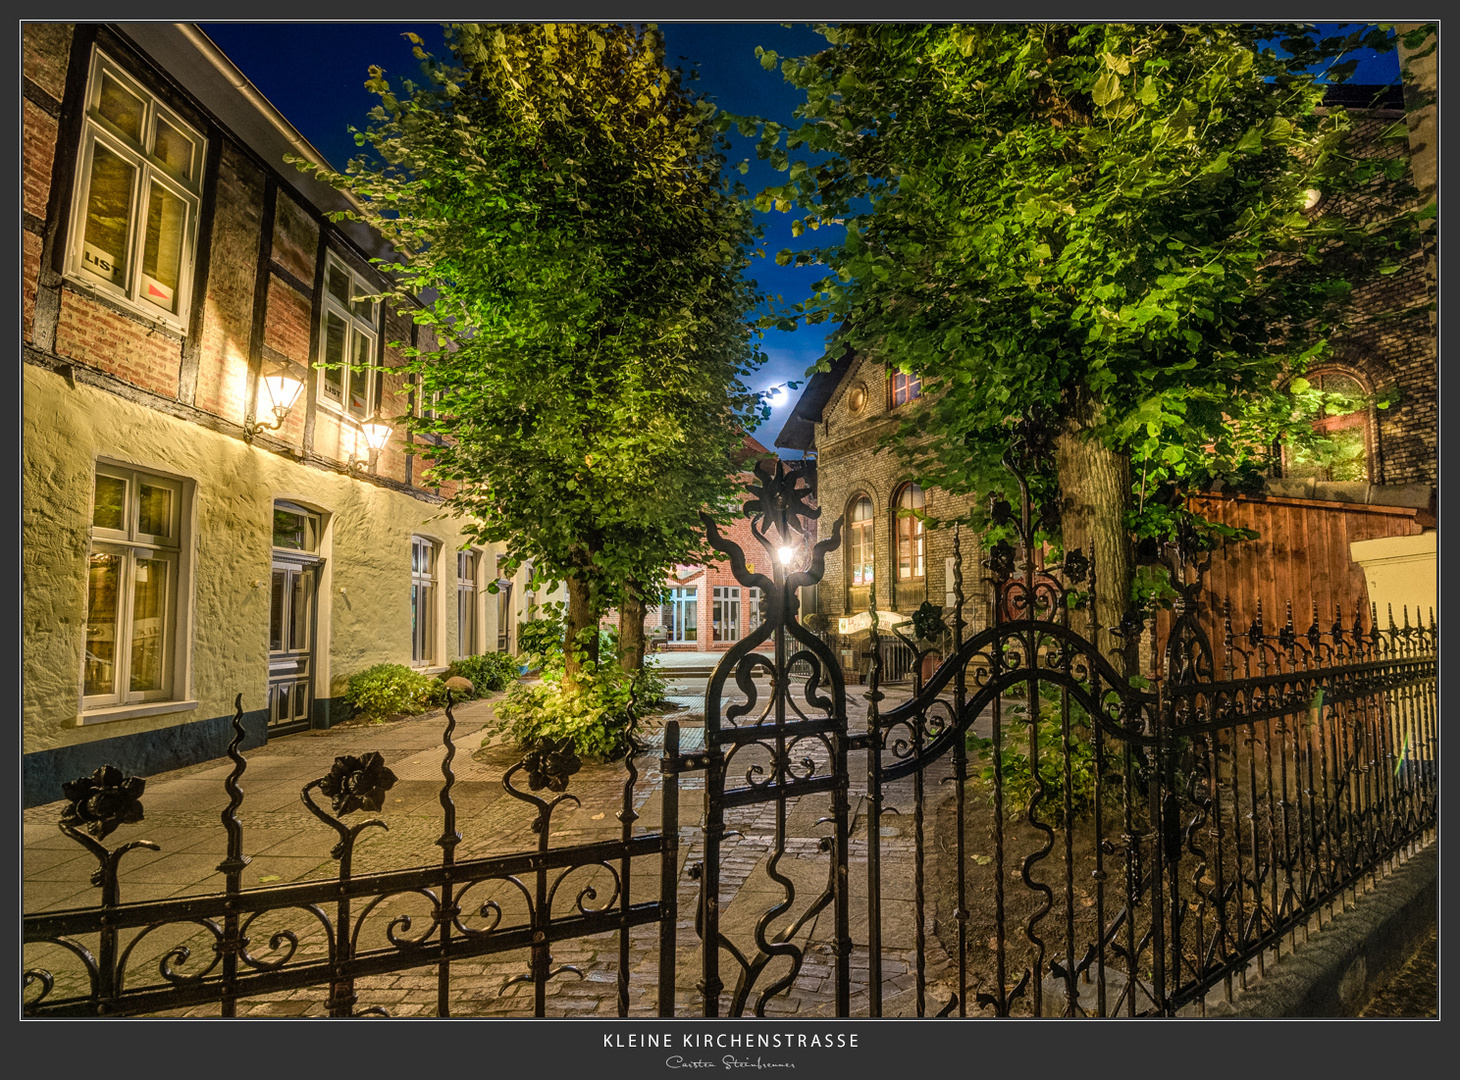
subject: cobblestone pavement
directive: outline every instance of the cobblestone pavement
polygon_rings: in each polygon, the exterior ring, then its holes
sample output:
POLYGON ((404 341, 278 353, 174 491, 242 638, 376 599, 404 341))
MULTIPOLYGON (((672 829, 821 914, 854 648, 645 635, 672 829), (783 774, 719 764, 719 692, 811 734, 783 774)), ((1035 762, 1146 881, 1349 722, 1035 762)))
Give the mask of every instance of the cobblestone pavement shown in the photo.
POLYGON ((1358 1014, 1360 1018, 1438 1018, 1438 945, 1436 928, 1429 933, 1406 963, 1384 986, 1381 990, 1358 1014))
MULTIPOLYGON (((336 837, 300 803, 300 788, 326 772, 336 755, 380 751, 397 778, 381 815, 389 828, 362 832, 355 854, 355 874, 429 864, 439 859, 444 718, 441 711, 385 724, 353 724, 282 738, 247 753, 240 817, 249 864, 242 885, 334 879, 338 868, 329 851, 336 837)), ((107 840, 110 847, 145 838, 162 849, 131 851, 121 862, 120 885, 123 902, 221 892, 226 838, 220 819, 228 801, 223 785, 233 766, 224 758, 147 778, 144 822, 122 827, 107 840)), ((492 706, 487 700, 458 706, 454 798, 462 840, 457 860, 535 849, 534 809, 504 792, 501 778, 520 756, 500 744, 482 745, 492 706)), ((884 1014, 915 1015, 915 925, 910 779, 905 790, 891 788, 885 803, 904 812, 882 820, 884 1014)), ((767 871, 775 833, 775 808, 769 804, 727 810, 728 833, 721 852, 721 930, 744 955, 755 955, 754 926, 784 895, 767 871)), ((56 828, 64 802, 26 809, 23 815, 23 900, 26 913, 94 905, 100 897, 88 880, 96 860, 56 828)), ((700 1014, 700 945, 693 921, 700 887, 687 870, 703 858, 704 776, 692 773, 681 778, 676 1011, 700 1014)), ((547 983, 548 1015, 613 1015, 617 1013, 618 939, 613 933, 553 945, 553 966, 572 968, 547 983)), ((533 986, 511 980, 529 970, 527 950, 452 964, 451 1009, 456 1016, 531 1016, 533 986)), ((828 883, 830 859, 818 846, 829 830, 830 795, 810 795, 788 805, 786 853, 776 868, 795 883, 795 899, 769 930, 794 922, 828 883)), ((585 765, 568 787, 581 804, 562 803, 552 815, 549 838, 553 848, 615 837, 626 774, 621 764, 585 765)), ((834 1015, 833 919, 830 905, 801 928, 795 939, 806 955, 794 987, 764 1003, 766 1015, 834 1015)), ((858 756, 851 761, 851 798, 856 814, 849 846, 854 1014, 866 1015, 868 962, 866 900, 865 765, 858 756)), ((382 1008, 394 1017, 436 1014, 437 972, 425 966, 414 971, 357 979, 358 1009, 382 1008)), ((198 970, 212 953, 211 936, 168 938, 161 932, 140 942, 128 969, 148 983, 169 955, 182 973, 198 970), (185 944, 193 960, 177 960, 185 944)), ((629 1015, 652 1015, 657 1002, 658 926, 630 931, 629 1015)), ((239 1002, 238 1016, 324 1016, 326 986, 239 1002)), ((324 956, 324 936, 294 909, 261 917, 249 933, 258 948, 277 932, 298 932, 297 957, 324 956)), ((407 897, 383 905, 361 932, 361 948, 382 946, 389 930, 409 937, 411 914, 428 923, 426 900, 407 897)), ((932 902, 924 912, 928 1013, 937 1013, 952 993, 949 961, 933 934, 932 902)), ((642 772, 633 790, 637 832, 659 830, 661 778, 653 750, 637 760, 642 772)), ((84 976, 74 958, 56 946, 26 946, 25 965, 54 972, 57 997, 82 990, 84 976)), ((658 896, 658 857, 635 860, 631 895, 636 902, 658 896)), ((496 900, 509 915, 509 897, 484 882, 463 908, 496 900)), ((703 744, 698 716, 682 714, 684 750, 703 744)), ((789 970, 789 959, 768 965, 755 989, 770 987, 789 970)), ((732 991, 738 967, 728 951, 721 950, 721 977, 732 991)), ((572 881, 577 889, 612 886, 586 869, 572 881)), ((929 775, 930 803, 943 796, 935 775, 929 775)), ((217 1005, 184 1011, 180 1015, 217 1015, 217 1005)), ((847 688, 854 714, 863 706, 856 687, 847 688)))

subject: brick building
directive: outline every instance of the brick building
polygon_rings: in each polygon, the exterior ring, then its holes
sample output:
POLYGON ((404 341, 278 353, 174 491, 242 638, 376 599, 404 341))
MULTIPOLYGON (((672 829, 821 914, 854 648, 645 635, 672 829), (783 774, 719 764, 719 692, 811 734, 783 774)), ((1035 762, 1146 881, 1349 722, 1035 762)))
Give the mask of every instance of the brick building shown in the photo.
POLYGON ((490 595, 499 550, 468 547, 459 522, 440 517, 443 491, 433 486, 400 423, 414 404, 393 340, 417 341, 411 319, 361 297, 383 286, 370 259, 389 254, 378 236, 358 224, 330 224, 327 214, 348 208, 342 195, 284 163, 284 154, 321 158, 196 26, 169 23, 95 24, 28 23, 22 30, 23 232, 23 773, 26 804, 59 798, 61 783, 109 762, 143 775, 222 754, 236 695, 241 695, 251 742, 340 720, 344 682, 355 672, 387 660, 437 672, 456 656, 512 648, 525 580, 490 595), (274 394, 300 387, 292 406, 273 411, 274 394), (359 362, 350 370, 314 366, 339 359, 359 362))
MULTIPOLYGON (((1416 252, 1397 273, 1356 284, 1349 327, 1334 341, 1333 357, 1307 375, 1321 390, 1366 395, 1397 391, 1394 405, 1316 421, 1349 452, 1323 467, 1278 456, 1266 494, 1255 498, 1214 496, 1201 502, 1209 517, 1262 530, 1262 539, 1228 547, 1216 555, 1209 583, 1234 594, 1234 624, 1245 629, 1262 601, 1270 619, 1286 599, 1317 599, 1327 621, 1333 603, 1371 602, 1418 605, 1435 603, 1438 408, 1436 339, 1430 305, 1434 297, 1433 251, 1416 252)), ((877 448, 922 391, 918 377, 901 374, 886 358, 838 352, 828 356, 829 368, 810 377, 775 446, 815 456, 821 537, 827 537, 837 514, 843 516, 843 544, 828 557, 820 593, 806 604, 834 618, 865 610, 874 587, 879 610, 909 614, 926 599, 952 613, 952 530, 923 531, 922 523, 898 512, 906 507, 946 520, 967 510, 975 497, 919 488, 894 450, 877 448)), ((1377 157, 1407 156, 1422 197, 1433 197, 1434 143, 1406 112, 1400 87, 1389 87, 1374 109, 1377 87, 1334 87, 1328 103, 1359 110, 1355 126, 1360 140, 1377 157), (1380 134, 1408 118, 1410 140, 1380 140, 1380 134)), ((964 533, 960 540, 964 562, 965 624, 975 633, 992 615, 977 538, 964 533)), ((854 664, 865 633, 837 642, 854 664)))
MULTIPOLYGON (((664 651, 726 651, 760 625, 764 617, 763 599, 757 589, 743 587, 734 577, 726 560, 720 559, 704 564, 681 564, 662 582, 667 596, 665 603, 648 609, 645 618, 646 633, 661 643, 664 651)), ((757 560, 764 561, 763 548, 753 536, 748 519, 738 515, 720 534, 740 545, 746 555, 749 567, 754 573, 757 560)), ((749 461, 776 457, 750 435, 744 437, 745 455, 749 461)), ((741 480, 751 480, 748 472, 741 480)))

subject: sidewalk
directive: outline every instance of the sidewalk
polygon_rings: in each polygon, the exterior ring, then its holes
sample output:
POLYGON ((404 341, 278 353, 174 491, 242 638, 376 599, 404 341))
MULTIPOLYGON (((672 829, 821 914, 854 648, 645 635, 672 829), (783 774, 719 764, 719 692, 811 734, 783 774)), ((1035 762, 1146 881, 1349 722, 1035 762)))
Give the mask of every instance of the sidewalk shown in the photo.
MULTIPOLYGON (((300 803, 300 788, 326 773, 335 756, 380 751, 397 778, 380 815, 389 828, 366 830, 355 851, 356 874, 434 863, 439 856, 444 714, 442 710, 385 724, 349 724, 277 739, 248 753, 240 810, 244 852, 253 858, 244 874, 243 887, 334 878, 338 868, 329 853, 336 837, 300 803)), ((163 850, 135 850, 121 860, 120 885, 123 902, 222 891, 226 836, 220 818, 229 801, 223 785, 234 765, 222 758, 147 778, 143 822, 122 827, 106 840, 110 848, 145 838, 163 850)), ((462 838, 458 860, 535 848, 531 807, 506 794, 500 781, 520 756, 501 744, 480 748, 493 709, 489 699, 457 707, 453 797, 462 838)), ((775 834, 775 808, 768 804, 727 811, 728 836, 722 845, 721 931, 746 955, 755 955, 755 924, 784 894, 766 872, 775 834)), ((100 895, 88 880, 96 860, 56 827, 65 803, 55 801, 23 811, 23 900, 26 913, 92 905, 100 895)), ((684 869, 703 858, 704 775, 695 772, 681 777, 677 1009, 684 1016, 699 1012, 700 946, 693 924, 700 886, 684 869)), ((580 967, 583 978, 562 975, 548 982, 548 1015, 616 1015, 617 936, 602 936, 553 946, 553 964, 580 967)), ((550 839, 555 848, 616 835, 625 774, 622 764, 584 765, 568 786, 583 804, 563 803, 553 814, 550 839)), ((503 990, 503 982, 527 970, 527 952, 453 964, 454 1015, 531 1016, 532 989, 522 984, 503 990)), ((777 869, 796 883, 796 899, 784 918, 794 919, 826 885, 830 859, 819 848, 830 796, 812 794, 788 806, 786 851, 777 869)), ((796 939, 807 953, 793 990, 767 1002, 767 1015, 834 1015, 832 925, 829 906, 802 928, 796 939)), ((913 1015, 913 908, 910 890, 889 889, 884 895, 883 968, 886 1015, 913 1015)), ((434 1014, 436 977, 434 968, 359 980, 359 1008, 382 1006, 395 1016, 434 1014)), ((853 1013, 865 1013, 868 963, 865 903, 866 851, 863 820, 858 813, 850 844, 853 926, 853 1013)), ((657 929, 646 925, 632 932, 630 1015, 653 1015, 657 969, 657 929)), ((324 1016, 326 986, 240 1003, 239 1015, 324 1016)), ((633 792, 639 830, 659 829, 658 739, 636 763, 642 771, 633 792)), ((885 827, 881 858, 886 881, 912 877, 912 838, 885 827)), ((924 918, 929 952, 929 1012, 947 1000, 947 960, 933 936, 931 902, 924 918)), ((60 996, 66 955, 57 947, 28 947, 25 964, 54 970, 60 996)), ((695 745, 703 690, 698 705, 683 712, 686 750, 695 745)), ((634 896, 657 896, 657 875, 635 870, 634 896)), ((865 791, 865 771, 852 764, 852 805, 859 808, 865 791)), ((761 976, 757 991, 774 984, 787 969, 779 960, 761 976)), ((722 979, 732 991, 738 969, 728 953, 722 952, 722 979)), ((853 687, 847 696, 859 712, 863 703, 853 687)), ((216 1016, 216 1006, 192 1012, 216 1016)), ((910 789, 899 801, 911 807, 910 789)))

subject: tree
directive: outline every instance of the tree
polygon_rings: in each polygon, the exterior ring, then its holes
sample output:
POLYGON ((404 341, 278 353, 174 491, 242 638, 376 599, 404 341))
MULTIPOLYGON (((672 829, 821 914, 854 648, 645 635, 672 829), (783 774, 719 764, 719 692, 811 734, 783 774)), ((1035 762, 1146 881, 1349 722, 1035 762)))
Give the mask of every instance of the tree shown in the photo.
MULTIPOLYGON (((760 205, 801 211, 792 231, 844 221, 844 241, 779 259, 826 263, 832 271, 802 308, 781 319, 846 320, 838 336, 855 348, 922 377, 926 397, 896 436, 922 481, 958 493, 1007 491, 1000 463, 1013 423, 1035 414, 1049 417, 1054 469, 1033 479, 1042 497, 1058 500, 1063 547, 1092 549, 1101 582, 1098 612, 1102 626, 1117 627, 1133 595, 1132 536, 1169 536, 1183 514, 1177 494, 1220 482, 1246 489, 1267 465, 1272 439, 1293 426, 1294 402, 1280 383, 1325 353, 1356 275, 1389 269, 1407 252, 1414 220, 1401 210, 1403 162, 1360 157, 1350 143, 1351 122, 1343 110, 1320 110, 1323 87, 1301 69, 1331 52, 1299 26, 1178 25, 862 25, 823 28, 827 50, 782 64, 784 78, 807 94, 794 129, 765 124, 760 154, 789 171, 787 182, 763 192, 760 205), (1323 214, 1305 212, 1315 188, 1329 197, 1323 214), (797 151, 823 154, 820 165, 791 159, 797 151), (1294 55, 1284 61, 1268 43, 1276 38, 1294 55)), ((1383 31, 1361 35, 1348 44, 1386 43, 1383 31)))
POLYGON ((355 137, 375 153, 326 178, 361 198, 364 218, 397 246, 394 295, 437 340, 410 360, 417 391, 433 410, 409 421, 432 473, 476 540, 506 542, 509 568, 530 557, 539 576, 567 582, 568 681, 597 659, 597 622, 614 600, 640 601, 669 565, 704 550, 696 513, 733 492, 733 450, 758 417, 758 399, 740 381, 761 359, 748 313, 760 298, 742 274, 753 239, 749 210, 721 180, 722 142, 712 123, 713 107, 689 93, 679 72, 664 67, 662 41, 653 26, 457 24, 447 28, 448 58, 432 58, 413 37, 425 82, 405 81, 398 92, 377 67, 366 85, 379 97, 368 129, 355 137), (431 301, 423 307, 406 303, 416 294, 431 301))

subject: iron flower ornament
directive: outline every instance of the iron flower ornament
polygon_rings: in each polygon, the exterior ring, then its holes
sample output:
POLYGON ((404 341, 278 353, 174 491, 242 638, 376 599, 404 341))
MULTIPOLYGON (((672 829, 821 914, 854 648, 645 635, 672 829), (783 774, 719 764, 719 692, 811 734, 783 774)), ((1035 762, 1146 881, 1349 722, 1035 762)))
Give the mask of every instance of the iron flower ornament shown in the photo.
POLYGON ((746 501, 743 508, 746 518, 762 520, 762 534, 768 529, 776 531, 783 540, 788 540, 793 532, 804 536, 803 520, 813 520, 820 516, 820 509, 807 504, 807 498, 813 494, 811 489, 800 485, 801 475, 798 471, 782 467, 782 463, 771 459, 755 462, 754 473, 759 483, 750 487, 751 498, 746 501))
POLYGON ((143 820, 143 809, 140 800, 145 788, 144 778, 127 776, 117 767, 107 764, 95 770, 92 774, 63 784, 62 793, 71 803, 63 812, 61 824, 74 829, 83 828, 99 841, 123 824, 132 824, 143 820))
POLYGON ((385 764, 383 756, 378 752, 371 751, 359 757, 348 755, 337 757, 328 775, 319 781, 320 792, 331 798, 333 811, 341 816, 361 809, 376 812, 383 808, 385 793, 396 784, 396 776, 385 764))
POLYGON ((545 737, 523 759, 523 768, 527 773, 530 790, 537 791, 545 787, 552 792, 563 792, 568 785, 569 778, 581 769, 581 763, 574 749, 572 739, 566 736, 560 739, 545 737))

